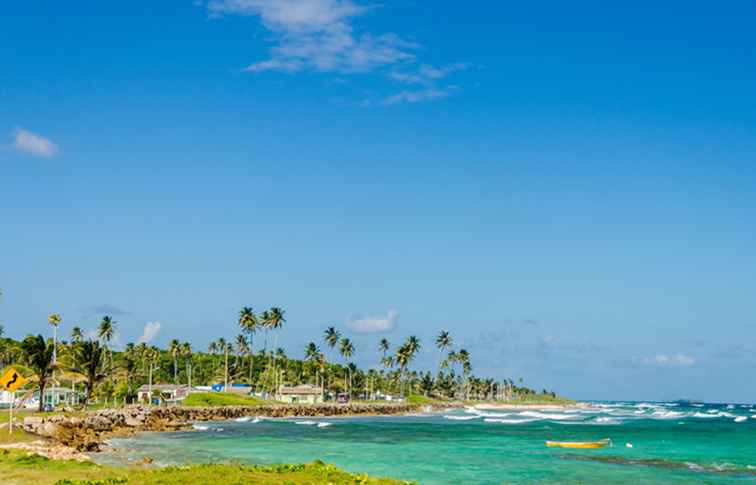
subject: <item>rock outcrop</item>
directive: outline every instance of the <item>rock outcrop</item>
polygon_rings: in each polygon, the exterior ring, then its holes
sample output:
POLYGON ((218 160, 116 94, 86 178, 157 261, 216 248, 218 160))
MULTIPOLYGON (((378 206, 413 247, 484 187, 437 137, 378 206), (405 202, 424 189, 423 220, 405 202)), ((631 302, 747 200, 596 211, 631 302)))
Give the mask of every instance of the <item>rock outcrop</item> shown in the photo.
POLYGON ((188 428, 193 422, 233 419, 248 416, 261 416, 277 418, 292 417, 340 416, 359 415, 391 415, 412 413, 427 410, 425 406, 396 403, 359 403, 361 404, 278 405, 203 407, 155 407, 133 406, 117 409, 108 409, 89 412, 80 416, 70 416, 28 417, 24 419, 23 429, 30 433, 55 440, 63 445, 85 452, 98 451, 104 440, 111 436, 126 435, 142 431, 170 431, 188 428))

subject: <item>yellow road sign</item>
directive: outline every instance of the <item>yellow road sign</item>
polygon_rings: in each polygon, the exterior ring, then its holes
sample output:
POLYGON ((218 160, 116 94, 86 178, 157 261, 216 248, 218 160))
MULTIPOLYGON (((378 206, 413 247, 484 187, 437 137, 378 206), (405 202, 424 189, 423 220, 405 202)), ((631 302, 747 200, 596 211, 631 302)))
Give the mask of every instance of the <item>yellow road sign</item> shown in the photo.
POLYGON ((25 384, 28 381, 22 375, 15 370, 16 369, 10 368, 0 379, 0 386, 11 392, 15 391, 25 384))

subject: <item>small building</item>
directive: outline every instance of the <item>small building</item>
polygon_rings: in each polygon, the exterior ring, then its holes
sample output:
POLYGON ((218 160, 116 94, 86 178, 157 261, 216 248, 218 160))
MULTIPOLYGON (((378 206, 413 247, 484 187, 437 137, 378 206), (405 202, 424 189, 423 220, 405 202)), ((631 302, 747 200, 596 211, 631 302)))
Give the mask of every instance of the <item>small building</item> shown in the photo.
POLYGON ((276 396, 276 400, 287 403, 296 403, 315 404, 323 402, 322 393, 322 388, 306 384, 303 385, 293 386, 294 387, 284 386, 280 387, 276 396))
POLYGON ((164 403, 176 404, 184 400, 190 392, 190 388, 186 385, 166 384, 153 384, 150 389, 150 385, 142 385, 138 390, 138 402, 155 403, 159 404, 164 403))

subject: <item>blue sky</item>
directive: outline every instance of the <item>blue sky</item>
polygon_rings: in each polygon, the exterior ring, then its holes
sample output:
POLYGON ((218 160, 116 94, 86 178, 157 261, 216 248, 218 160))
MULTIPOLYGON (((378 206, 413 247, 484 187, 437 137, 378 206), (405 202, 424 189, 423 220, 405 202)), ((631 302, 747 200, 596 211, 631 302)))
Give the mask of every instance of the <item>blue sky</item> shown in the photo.
POLYGON ((10 2, 0 20, 0 228, 0 320, 11 337, 47 331, 46 314, 62 313, 64 334, 75 324, 91 330, 104 312, 116 317, 122 343, 142 337, 161 345, 176 336, 204 348, 211 339, 235 336, 238 308, 283 306, 289 319, 280 341, 295 356, 328 325, 337 325, 356 340, 360 365, 377 362, 377 341, 385 335, 394 343, 414 333, 425 343, 417 367, 434 368, 437 357, 430 339, 442 327, 472 353, 475 372, 499 378, 514 377, 579 398, 756 400, 756 344, 756 243, 756 40, 753 2, 635 2, 607 7, 606 2, 540 2, 517 6, 494 2, 384 2, 321 0, 175 0, 167 2, 10 2))

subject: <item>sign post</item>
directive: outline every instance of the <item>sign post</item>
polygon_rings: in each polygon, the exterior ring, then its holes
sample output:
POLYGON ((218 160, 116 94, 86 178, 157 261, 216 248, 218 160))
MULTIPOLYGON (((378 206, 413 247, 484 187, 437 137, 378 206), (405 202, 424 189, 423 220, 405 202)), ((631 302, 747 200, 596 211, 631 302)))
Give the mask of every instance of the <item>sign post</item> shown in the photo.
POLYGON ((0 379, 0 386, 4 388, 11 393, 11 400, 9 408, 9 434, 12 434, 13 424, 13 410, 15 402, 15 392, 27 382, 25 378, 13 368, 10 368, 0 379))

